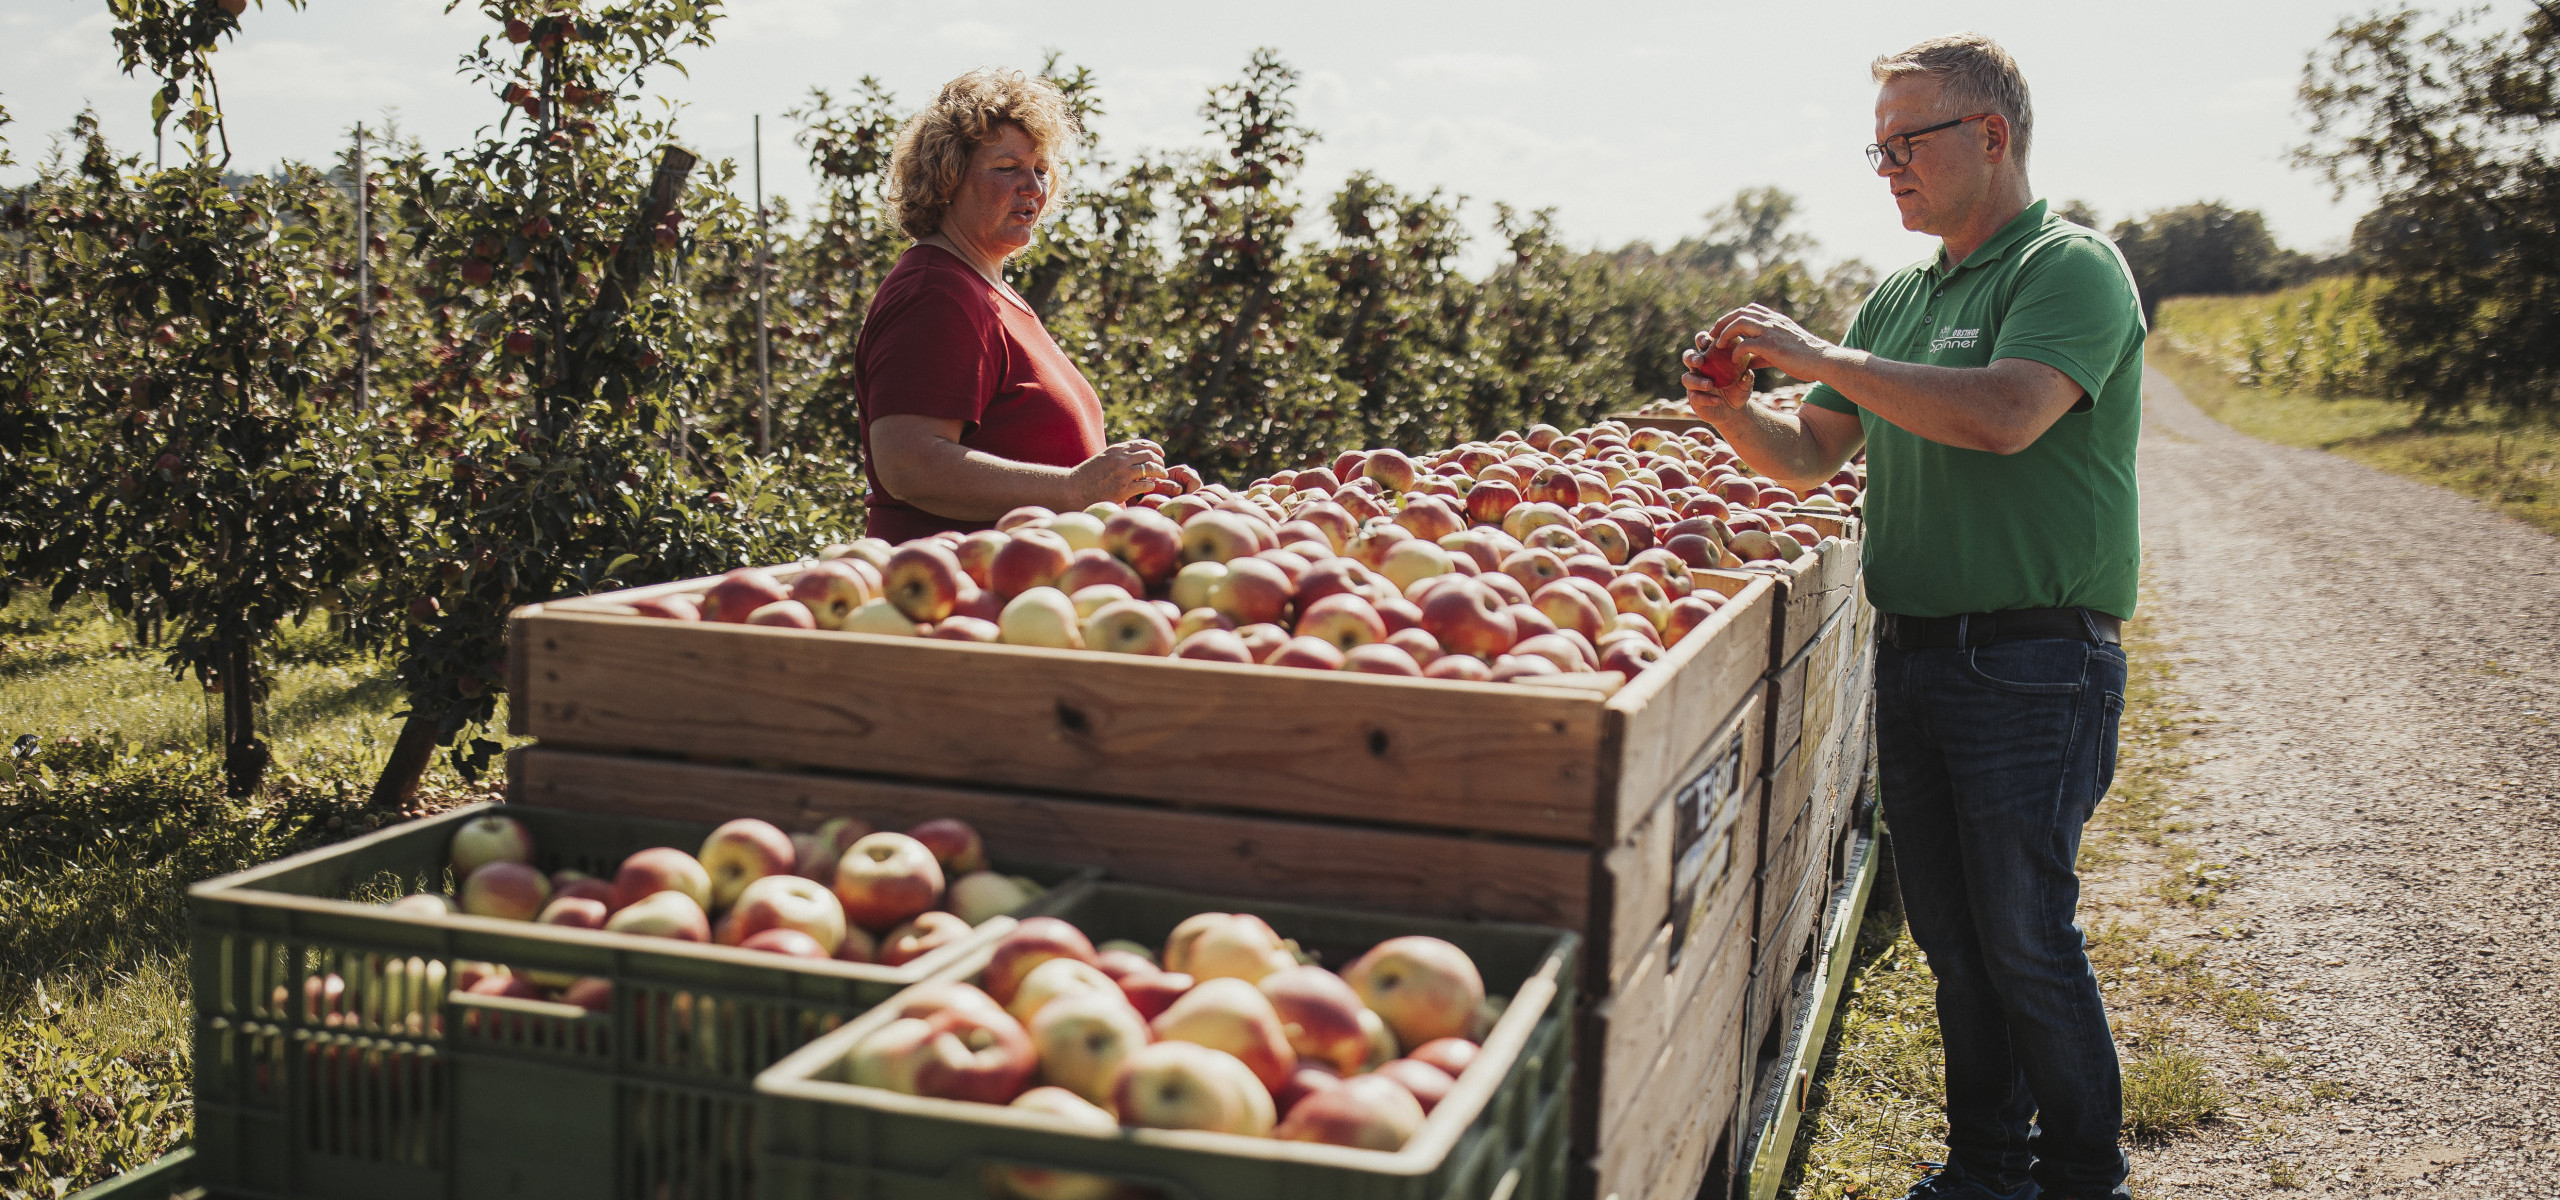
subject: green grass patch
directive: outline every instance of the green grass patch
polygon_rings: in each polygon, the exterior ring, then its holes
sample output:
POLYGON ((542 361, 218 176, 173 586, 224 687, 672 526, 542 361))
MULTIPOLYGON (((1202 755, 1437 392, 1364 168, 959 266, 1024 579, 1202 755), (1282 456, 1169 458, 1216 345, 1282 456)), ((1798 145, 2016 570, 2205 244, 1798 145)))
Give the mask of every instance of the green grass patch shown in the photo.
MULTIPOLYGON (((320 619, 289 628, 268 653, 273 685, 261 722, 277 760, 260 795, 243 800, 224 796, 218 753, 219 726, 197 681, 172 674, 159 650, 139 646, 133 630, 84 596, 57 612, 25 595, 0 611, 0 1197, 56 1196, 149 1162, 185 1139, 192 1120, 185 891, 192 884, 404 817, 363 808, 396 729, 402 699, 388 665, 331 638, 320 619), (24 757, 13 749, 29 733, 35 737, 24 757)), ((411 814, 452 803, 468 792, 440 762, 411 814)))
POLYGON ((2253 388, 2236 380, 2231 365, 2174 348, 2164 335, 2154 337, 2150 361, 2173 378, 2200 409, 2240 432, 2274 443, 2326 450, 2397 475, 2452 490, 2555 535, 2560 535, 2560 423, 2471 409, 2436 422, 2420 424, 2414 405, 2366 396, 2325 397, 2313 392, 2253 388))
POLYGON ((1783 1192, 1799 1197, 1844 1200, 1898 1196, 1920 1177, 1922 1160, 1943 1158, 1943 1049, 1934 1009, 1935 981, 1888 897, 1879 898, 1861 935, 1839 1009, 1822 1058, 1783 1192))

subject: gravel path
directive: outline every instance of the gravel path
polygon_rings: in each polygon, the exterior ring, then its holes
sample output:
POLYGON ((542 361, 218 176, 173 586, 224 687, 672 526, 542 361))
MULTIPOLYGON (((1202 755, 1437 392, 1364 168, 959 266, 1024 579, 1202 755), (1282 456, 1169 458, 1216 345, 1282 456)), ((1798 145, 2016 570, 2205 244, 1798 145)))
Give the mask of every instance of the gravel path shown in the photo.
POLYGON ((2233 1120, 2168 1145, 2137 1148, 2137 1184, 2150 1196, 2560 1197, 2560 714, 2560 541, 2453 494, 2320 452, 2269 445, 2234 432, 2196 410, 2171 380, 2150 372, 2141 464, 2145 549, 2159 612, 2180 658, 2177 691, 2220 724, 2195 742, 2186 839, 2209 862, 2232 864, 2238 881, 2218 905, 2159 933, 2171 945, 2203 945, 2227 975, 2265 991, 2291 1018, 2256 1036, 2216 1035, 2207 1046, 2222 1077, 2257 1097, 2233 1120), (2303 1191, 2277 1191, 2269 1164, 2290 1164, 2303 1191), (2243 931, 2239 939, 2199 942, 2215 925, 2243 931))

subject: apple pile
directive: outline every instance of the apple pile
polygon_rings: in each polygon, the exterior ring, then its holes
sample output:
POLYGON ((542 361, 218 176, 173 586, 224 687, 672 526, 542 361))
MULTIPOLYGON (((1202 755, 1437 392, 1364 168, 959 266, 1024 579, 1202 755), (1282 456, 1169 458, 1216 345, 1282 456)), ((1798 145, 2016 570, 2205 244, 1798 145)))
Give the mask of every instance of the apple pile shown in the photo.
MULTIPOLYGON (((1340 974, 1311 963, 1258 916, 1210 911, 1189 917, 1173 930, 1158 955, 1131 941, 1092 943, 1084 932, 1058 917, 1030 917, 995 943, 976 981, 925 984, 892 1001, 894 1017, 854 1043, 843 1066, 851 1082, 905 1093, 1034 1109, 1098 1131, 1122 1126, 1203 1130, 1394 1151, 1401 1148, 1474 1060, 1491 1012, 1477 967, 1463 950, 1439 938, 1402 935, 1377 944, 1340 974)), ((1052 1173, 1014 1185, 1024 1195, 1092 1194, 1058 1186, 1052 1173)))
MULTIPOLYGON (((1037 884, 991 871, 977 831, 955 818, 930 819, 905 832, 876 831, 858 818, 837 816, 810 832, 788 833, 761 819, 742 818, 719 825, 693 854, 671 847, 646 848, 624 858, 610 880, 566 869, 546 874, 534 867, 535 842, 521 821, 489 813, 462 824, 450 842, 449 859, 458 894, 417 893, 390 903, 393 910, 435 916, 453 912, 742 948, 804 958, 901 966, 966 936, 975 925, 1020 908, 1039 892, 1037 884)), ((478 993, 562 1000, 597 1010, 610 1003, 607 980, 516 975, 504 966, 465 963, 457 988, 478 993)))
POLYGON ((1034 506, 1011 511, 987 531, 940 534, 895 546, 873 538, 830 548, 787 587, 759 568, 731 571, 699 597, 668 595, 634 605, 643 615, 1497 683, 1580 672, 1639 673, 1711 616, 1725 597, 1693 580, 1693 570, 1793 561, 1820 538, 1798 513, 1842 513, 1857 501, 1862 479, 1852 468, 1801 496, 1747 470, 1711 432, 1693 436, 1605 421, 1570 435, 1547 424, 1415 458, 1393 449, 1346 452, 1331 462, 1260 479, 1240 492, 1215 483, 1062 514, 1034 506))

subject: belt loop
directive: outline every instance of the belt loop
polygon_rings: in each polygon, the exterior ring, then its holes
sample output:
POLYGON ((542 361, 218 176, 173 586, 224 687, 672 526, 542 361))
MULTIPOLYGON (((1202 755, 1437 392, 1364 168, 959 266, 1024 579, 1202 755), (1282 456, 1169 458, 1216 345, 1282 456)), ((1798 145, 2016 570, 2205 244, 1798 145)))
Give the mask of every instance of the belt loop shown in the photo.
POLYGON ((2087 641, 2094 645, 2103 643, 2090 609, 2084 605, 2073 609, 2084 629, 2087 641))
POLYGON ((1958 614, 1956 632, 1956 648, 1962 650, 1972 648, 1969 638, 1969 624, 1973 614, 1958 614))

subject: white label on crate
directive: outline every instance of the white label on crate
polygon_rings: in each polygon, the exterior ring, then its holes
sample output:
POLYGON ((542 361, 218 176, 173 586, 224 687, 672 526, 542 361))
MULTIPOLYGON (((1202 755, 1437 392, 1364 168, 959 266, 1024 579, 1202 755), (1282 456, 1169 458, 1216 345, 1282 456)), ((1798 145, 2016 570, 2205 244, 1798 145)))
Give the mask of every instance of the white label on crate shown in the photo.
POLYGON ((1676 963, 1690 933, 1703 917, 1703 909, 1717 882, 1732 868, 1733 831, 1746 797, 1742 735, 1748 724, 1740 724, 1705 757, 1704 766, 1675 792, 1676 829, 1668 916, 1672 927, 1670 946, 1671 962, 1676 963))

